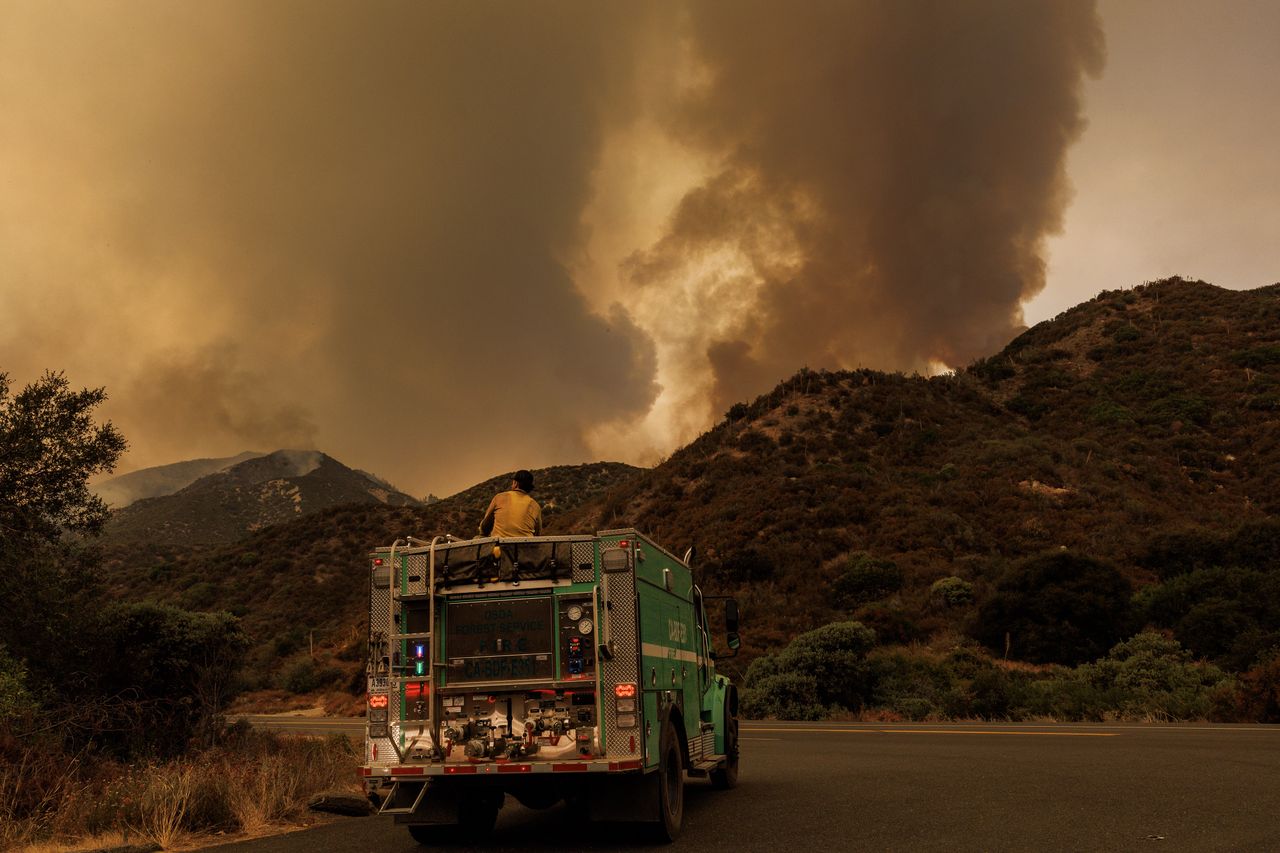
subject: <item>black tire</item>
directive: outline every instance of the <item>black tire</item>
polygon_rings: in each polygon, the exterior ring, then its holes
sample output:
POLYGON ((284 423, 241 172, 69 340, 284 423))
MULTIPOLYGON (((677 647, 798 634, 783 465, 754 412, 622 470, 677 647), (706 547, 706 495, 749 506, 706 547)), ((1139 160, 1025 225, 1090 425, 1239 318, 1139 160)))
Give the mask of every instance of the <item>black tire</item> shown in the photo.
POLYGON ((458 829, 461 836, 466 839, 475 840, 487 838, 492 832, 495 826, 498 813, 501 807, 501 799, 495 802, 490 798, 465 800, 459 805, 458 818, 458 829))
POLYGON ((717 789, 726 790, 736 787, 738 783, 739 765, 739 723, 736 711, 736 702, 732 702, 727 697, 725 711, 726 728, 725 735, 726 758, 724 764, 720 767, 711 771, 709 775, 712 786, 717 789))
POLYGON ((653 830, 657 841, 664 842, 673 842, 682 830, 684 789, 684 764, 679 738, 672 723, 668 720, 664 727, 660 741, 660 764, 658 772, 658 787, 657 820, 653 830))
POLYGON ((420 845, 427 846, 441 842, 442 836, 441 831, 442 827, 425 825, 408 825, 407 828, 412 839, 420 845))

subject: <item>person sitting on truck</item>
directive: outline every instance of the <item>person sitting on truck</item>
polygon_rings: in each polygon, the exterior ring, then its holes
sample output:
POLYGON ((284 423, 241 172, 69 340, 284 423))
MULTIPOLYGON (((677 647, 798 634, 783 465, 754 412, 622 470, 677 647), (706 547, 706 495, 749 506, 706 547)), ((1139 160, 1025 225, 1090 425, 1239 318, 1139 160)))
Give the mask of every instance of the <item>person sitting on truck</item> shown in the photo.
POLYGON ((479 527, 480 535, 501 538, 537 536, 541 534, 542 518, 540 506, 529 494, 534 488, 532 473, 527 470, 519 470, 513 474, 508 490, 495 495, 488 506, 479 527))

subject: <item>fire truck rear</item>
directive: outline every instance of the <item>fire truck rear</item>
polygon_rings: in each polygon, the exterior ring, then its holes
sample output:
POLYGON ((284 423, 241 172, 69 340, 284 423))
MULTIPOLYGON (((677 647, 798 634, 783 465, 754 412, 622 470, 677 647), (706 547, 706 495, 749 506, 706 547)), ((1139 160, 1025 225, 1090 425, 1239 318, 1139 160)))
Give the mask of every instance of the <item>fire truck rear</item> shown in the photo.
MULTIPOLYGON (((546 808, 566 799, 592 820, 648 821, 658 838, 672 840, 681 830, 685 776, 708 776, 717 788, 736 785, 739 757, 736 688, 716 671, 707 604, 687 564, 633 529, 585 535, 504 539, 408 539, 374 551, 371 558, 367 731, 363 774, 370 796, 383 814, 392 814, 419 842, 429 842, 433 826, 452 825, 471 835, 489 832, 508 793, 527 807, 546 808)), ((727 654, 739 647, 737 602, 722 598, 727 654)))

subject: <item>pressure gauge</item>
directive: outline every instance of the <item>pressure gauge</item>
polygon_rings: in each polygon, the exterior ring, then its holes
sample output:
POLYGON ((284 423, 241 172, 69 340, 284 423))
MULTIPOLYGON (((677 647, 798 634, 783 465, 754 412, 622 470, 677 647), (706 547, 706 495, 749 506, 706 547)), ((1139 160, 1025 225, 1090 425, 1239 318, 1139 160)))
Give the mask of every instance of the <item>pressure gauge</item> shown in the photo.
POLYGON ((578 624, 578 629, 582 634, 586 635, 591 633, 593 629, 593 624, 590 618, 583 618, 578 624))
POLYGON ((583 612, 583 608, 576 604, 572 604, 567 608, 566 613, 567 616, 570 621, 575 621, 581 619, 583 612))

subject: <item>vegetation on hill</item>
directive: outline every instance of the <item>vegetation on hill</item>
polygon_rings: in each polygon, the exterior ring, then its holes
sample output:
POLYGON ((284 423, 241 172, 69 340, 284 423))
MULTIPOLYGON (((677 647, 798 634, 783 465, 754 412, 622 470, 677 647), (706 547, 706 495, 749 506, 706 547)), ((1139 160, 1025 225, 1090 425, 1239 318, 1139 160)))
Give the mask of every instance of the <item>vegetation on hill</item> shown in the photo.
MULTIPOLYGON (((737 595, 746 615, 743 656, 729 666, 774 660, 746 678, 757 709, 842 708, 849 713, 1013 715, 1202 714, 1267 718, 1280 673, 1276 580, 1280 572, 1280 285, 1243 293, 1174 278, 1130 290, 1108 292, 1024 333, 1000 353, 954 373, 928 378, 870 371, 801 372, 754 401, 733 406, 723 421, 651 471, 603 467, 590 478, 571 468, 570 487, 559 493, 551 471, 537 473, 551 533, 635 525, 678 553, 697 545, 696 569, 707 592, 737 595), (866 661, 858 686, 813 684, 796 663, 829 653, 866 661), (1146 662, 1186 688, 1176 699, 1134 699, 1136 662, 1146 662), (1162 631, 1164 640, 1131 640, 1144 628, 1162 631), (791 647, 816 630, 818 647, 791 647)), ((114 555, 113 583, 189 607, 228 607, 241 614, 256 643, 252 670, 280 686, 334 685, 359 676, 364 576, 352 572, 370 545, 405 535, 467 534, 505 475, 427 507, 344 507, 259 532, 246 542, 195 553, 158 549, 114 555)))
MULTIPOLYGON (((1171 536, 1201 537, 1228 534, 1243 522, 1267 520, 1280 506, 1280 421, 1276 416, 1280 374, 1280 285, 1242 293, 1175 278, 1126 291, 1108 292, 1026 332, 1000 353, 956 373, 927 378, 869 371, 801 372, 753 402, 734 406, 722 422, 661 465, 559 522, 571 528, 632 523, 677 550, 697 544, 707 586, 741 597, 752 621, 745 639, 749 655, 775 651, 804 630, 853 616, 905 641, 974 633, 973 619, 1022 559, 1060 548, 1113 565, 1128 582, 1144 587, 1161 575, 1154 544, 1171 536), (866 560, 891 562, 902 574, 901 588, 885 587, 878 598, 830 594, 859 584, 850 578, 866 560), (950 577, 972 587, 973 605, 943 608, 934 600, 933 587, 950 577)), ((1099 635, 1092 651, 1108 649, 1112 637, 1099 635)))

